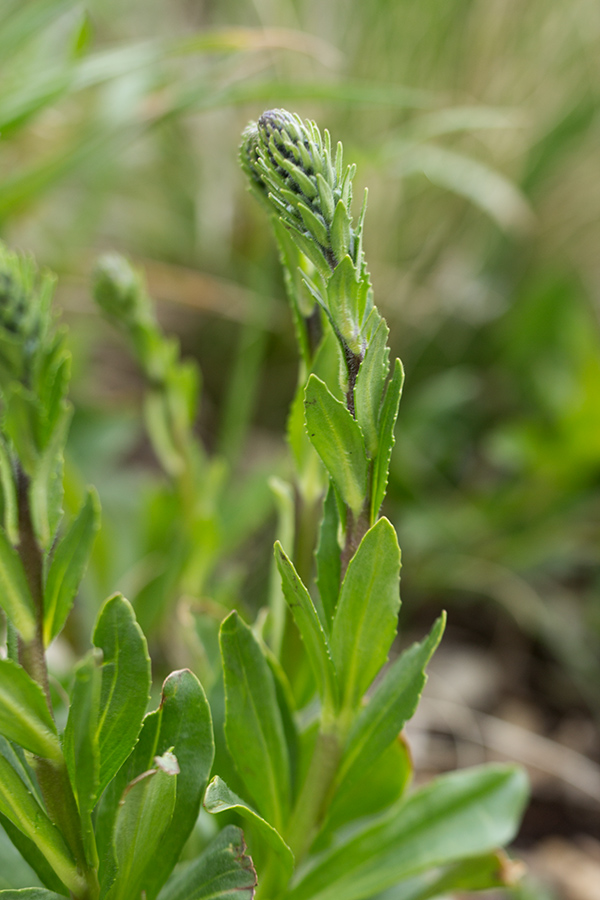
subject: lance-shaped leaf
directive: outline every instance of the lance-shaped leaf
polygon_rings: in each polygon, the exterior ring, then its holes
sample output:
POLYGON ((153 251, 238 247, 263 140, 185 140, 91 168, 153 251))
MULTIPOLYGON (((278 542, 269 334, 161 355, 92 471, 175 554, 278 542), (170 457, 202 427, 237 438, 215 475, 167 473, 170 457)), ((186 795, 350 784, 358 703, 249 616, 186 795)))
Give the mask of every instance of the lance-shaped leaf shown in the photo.
POLYGON ((356 417, 365 439, 368 453, 371 458, 376 457, 379 443, 379 417, 384 388, 389 366, 388 362, 389 352, 387 341, 389 331, 385 320, 374 310, 369 317, 369 322, 372 318, 379 320, 374 332, 369 341, 364 358, 360 366, 354 391, 355 401, 356 417))
POLYGON ((176 757, 168 752, 161 757, 155 757, 155 767, 139 776, 129 784, 122 798, 116 818, 113 838, 117 868, 116 879, 106 895, 106 900, 129 900, 140 895, 143 875, 155 858, 159 857, 162 838, 170 825, 175 805, 177 777, 179 770, 176 757))
POLYGON ((99 752, 99 774, 98 797, 130 753, 139 733, 148 700, 151 680, 150 663, 145 639, 136 621, 132 607, 122 595, 117 594, 107 600, 100 612, 94 632, 93 643, 103 654, 100 705, 101 712, 98 720, 97 733, 99 752))
POLYGON ((457 891, 479 891, 499 887, 512 887, 518 883, 523 874, 524 867, 522 863, 511 860, 501 851, 493 851, 449 866, 426 872, 410 878, 378 895, 376 900, 428 900, 452 894, 457 891))
POLYGON ((61 413, 49 441, 37 458, 29 490, 29 499, 34 528, 38 542, 46 550, 51 546, 62 516, 64 448, 73 411, 71 404, 62 400, 61 413))
POLYGON ((64 895, 60 895, 43 888, 27 888, 25 889, 12 889, 0 891, 0 897, 3 900, 64 900, 64 895))
MULTIPOLYGON (((65 896, 69 893, 35 843, 22 832, 6 817, 0 814, 0 825, 22 858, 36 874, 41 882, 51 891, 56 891, 65 896)), ((15 883, 9 879, 8 884, 15 883)))
POLYGON ((33 601, 21 560, 18 554, 9 542, 3 530, 0 528, 0 604, 9 619, 26 642, 31 641, 35 634, 36 623, 33 601))
POLYGON ((114 824, 121 797, 128 783, 152 767, 154 757, 173 747, 180 768, 174 817, 178 828, 171 828, 162 840, 160 853, 144 874, 142 886, 148 898, 154 897, 170 873, 195 823, 214 757, 214 747, 210 710, 202 688, 196 677, 188 669, 170 673, 163 685, 161 701, 157 709, 145 716, 138 742, 127 760, 105 790, 97 809, 96 820, 96 836, 102 872, 112 872, 115 864, 112 848, 114 824))
POLYGON ((323 506, 323 517, 321 522, 318 545, 316 550, 317 584, 325 618, 324 623, 327 634, 329 633, 334 616, 339 594, 341 575, 341 556, 338 538, 338 529, 339 517, 334 487, 330 484, 323 506))
POLYGON ((346 407, 334 397, 324 383, 312 373, 308 381, 305 394, 305 412, 307 432, 312 443, 330 474, 342 498, 357 517, 360 513, 366 496, 368 461, 363 437, 359 426, 346 407))
POLYGON ((229 810, 234 810, 243 818, 251 822, 259 835, 273 850, 277 859, 281 864, 287 878, 291 877, 294 866, 294 855, 277 830, 267 822, 249 805, 241 798, 228 788, 223 780, 216 776, 208 786, 204 800, 204 807, 210 814, 215 814, 229 810))
MULTIPOLYGON (((359 312, 361 287, 357 278, 357 272, 350 256, 342 255, 339 262, 327 283, 327 304, 325 311, 333 325, 336 334, 353 352, 358 353, 362 350, 361 343, 359 338, 360 326, 359 312)), ((344 208, 338 204, 339 209, 344 208)))
POLYGON ((62 753, 56 727, 49 710, 43 690, 22 667, 9 659, 0 660, 0 733, 36 755, 58 762, 62 761, 62 753))
POLYGON ((360 780, 345 780, 333 797, 327 813, 327 817, 317 844, 312 848, 315 852, 324 847, 328 847, 335 831, 349 822, 386 811, 400 799, 408 788, 413 774, 413 767, 409 746, 400 735, 378 758, 375 763, 363 771, 360 780))
POLYGON ((400 552, 395 531, 388 519, 382 518, 366 533, 350 562, 343 582, 332 631, 331 648, 343 695, 342 706, 350 710, 355 708, 384 663, 396 633, 398 612, 400 605, 399 590, 400 552))
MULTIPOLYGON (((61 893, 68 893, 65 887, 35 842, 24 834, 12 821, 0 813, 0 823, 12 843, 38 876, 43 885, 49 889, 61 893)), ((4 738, 0 736, 0 753, 11 766, 25 786, 28 791, 42 805, 42 800, 34 774, 27 764, 24 751, 4 738)))
POLYGON ((193 862, 175 875, 160 893, 159 900, 251 900, 254 896, 257 880, 252 860, 246 853, 246 848, 241 830, 230 824, 212 841, 204 852, 193 862))
POLYGON ((282 581, 283 591, 303 640, 315 677, 316 684, 325 709, 330 713, 336 711, 339 693, 336 673, 327 639, 310 595, 279 542, 275 543, 275 557, 282 581))
MULTIPOLYGON (((146 717, 143 728, 155 733, 153 754, 163 754, 172 746, 180 769, 177 779, 177 793, 173 816, 173 824, 161 841, 160 852, 143 875, 142 886, 148 900, 152 900, 166 881, 195 825, 214 759, 214 743, 210 709, 202 685, 191 671, 186 669, 172 672, 163 684, 161 702, 158 710, 146 717), (150 721, 153 716, 157 721, 150 721)), ((141 750, 148 744, 141 734, 140 738, 141 750)))
POLYGON ((69 613, 84 573, 100 522, 100 510, 98 498, 94 489, 89 489, 86 499, 77 517, 71 524, 54 551, 46 582, 44 594, 44 641, 47 646, 61 630, 69 613))
POLYGON ((92 867, 98 864, 91 814, 98 791, 99 777, 99 758, 98 721, 100 709, 101 673, 102 655, 98 649, 90 652, 76 668, 67 723, 63 739, 63 748, 71 783, 73 787, 81 819, 85 849, 88 862, 92 867))
POLYGON ((61 834, 5 756, 0 753, 0 813, 12 822, 29 840, 33 841, 66 887, 76 895, 85 890, 85 884, 74 862, 61 834))
POLYGON ((448 865, 488 852, 510 841, 516 833, 527 796, 527 778, 522 770, 513 766, 490 765, 463 770, 442 776, 415 793, 373 824, 368 825, 342 845, 320 855, 288 895, 289 900, 362 900, 432 867, 448 865))
POLYGON ((354 721, 336 779, 338 785, 359 780, 364 772, 371 766, 394 740, 415 711, 426 680, 425 668, 441 639, 445 625, 445 613, 436 622, 429 636, 423 642, 415 644, 405 651, 389 668, 373 693, 367 704, 354 721))
POLYGON ((238 771, 261 814, 280 831, 287 818, 290 805, 290 765, 281 715, 277 702, 273 677, 263 653, 250 628, 246 626, 234 610, 221 624, 220 638, 224 675, 226 712, 225 733, 228 748, 238 771))
POLYGON ((9 541, 13 546, 17 544, 19 540, 18 517, 18 506, 14 472, 9 452, 4 440, 0 438, 0 484, 2 500, 2 526, 9 541))
POLYGON ((371 504, 371 522, 376 519, 384 499, 386 491, 392 450, 394 445, 394 431, 404 379, 404 371, 400 360, 396 359, 394 370, 387 387, 380 414, 378 430, 378 448, 372 475, 371 504))

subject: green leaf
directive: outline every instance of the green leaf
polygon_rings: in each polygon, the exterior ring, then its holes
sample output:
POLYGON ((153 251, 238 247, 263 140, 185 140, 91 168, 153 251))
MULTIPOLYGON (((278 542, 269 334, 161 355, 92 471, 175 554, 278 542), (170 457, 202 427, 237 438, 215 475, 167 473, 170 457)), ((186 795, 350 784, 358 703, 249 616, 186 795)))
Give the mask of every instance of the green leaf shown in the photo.
POLYGON ((38 448, 36 439, 37 425, 41 417, 41 408, 38 400, 33 392, 18 382, 13 382, 4 390, 3 431, 10 439, 23 469, 29 477, 33 477, 38 459, 38 448))
MULTIPOLYGON (((196 822, 214 759, 214 742, 210 709, 203 689, 197 678, 191 671, 185 669, 170 673, 163 685, 160 707, 144 719, 144 728, 151 715, 158 720, 151 725, 156 734, 152 755, 163 754, 171 747, 176 755, 180 770, 177 779, 177 795, 173 815, 173 824, 161 841, 160 852, 143 875, 142 886, 149 900, 155 897, 171 872, 196 822)), ((140 734, 140 743, 143 747, 147 744, 140 734)))
MULTIPOLYGON (((407 743, 399 736, 384 751, 378 758, 363 770, 358 778, 345 779, 336 792, 331 803, 323 831, 325 840, 330 840, 333 832, 349 822, 368 816, 372 816, 386 810, 400 799, 409 786, 413 771, 411 756, 407 743)), ((323 838, 319 838, 319 844, 313 849, 318 851, 323 838)))
POLYGON ((151 681, 150 663, 145 639, 136 621, 132 607, 122 595, 117 594, 106 601, 100 612, 93 635, 93 644, 103 652, 100 709, 97 734, 100 764, 98 797, 130 753, 138 737, 148 700, 151 681))
POLYGON ((84 890, 85 885, 60 832, 52 822, 5 756, 0 753, 0 813, 12 822, 29 840, 33 841, 62 881, 76 895, 84 890))
MULTIPOLYGON (((40 882, 51 890, 59 892, 64 896, 68 895, 68 892, 36 844, 22 832, 8 819, 0 813, 0 825, 22 858, 36 874, 40 882)), ((31 876, 24 883, 31 882, 31 876)), ((9 878, 8 884, 15 884, 9 878)))
MULTIPOLYGON (((44 886, 59 893, 68 894, 67 890, 39 848, 35 840, 28 837, 9 819, 0 813, 0 824, 10 839, 12 843, 38 876, 44 886)), ((29 793, 42 805, 42 799, 35 775, 26 762, 25 753, 21 748, 11 744, 4 738, 0 736, 0 753, 11 766, 29 793)))
POLYGON ((204 852, 197 859, 176 875, 160 893, 159 900, 253 900, 257 881, 251 858, 246 855, 246 848, 241 830, 230 824, 212 841, 204 852))
POLYGON ((449 867, 432 881, 431 876, 427 879, 429 884, 424 885, 414 900, 426 900, 456 891, 473 891, 488 890, 492 888, 512 886, 519 880, 523 864, 513 863, 501 850, 481 855, 461 862, 449 867))
POLYGON ((117 814, 113 836, 117 866, 117 878, 106 895, 106 900, 129 900, 140 895, 144 873, 160 854, 161 841, 170 824, 175 806, 178 766, 176 757, 168 751, 164 756, 154 758, 155 767, 139 776, 129 784, 122 798, 117 814))
POLYGON ((16 551, 9 542, 3 530, 0 528, 0 603, 4 611, 23 639, 27 642, 31 641, 35 634, 36 624, 33 600, 20 557, 16 551))
POLYGON ((64 895, 60 895, 43 888, 24 888, 26 889, 6 890, 0 891, 0 897, 3 900, 64 900, 64 895))
POLYGON ((516 833, 527 796, 527 777, 521 769, 511 766, 491 765, 464 770, 439 777, 348 840, 345 844, 321 855, 289 893, 288 900, 361 900, 432 867, 454 863, 492 850, 510 841, 516 833))
POLYGON ((355 353, 363 352, 359 337, 360 333, 359 298, 361 288, 353 261, 349 255, 343 255, 327 282, 327 312, 336 332, 351 349, 355 353))
POLYGON ((63 627, 82 579, 100 523, 100 507, 96 491, 90 487, 80 512, 58 544, 53 554, 46 582, 44 596, 44 640, 46 647, 63 627))
POLYGON ((310 595, 302 582, 293 565, 283 550, 280 543, 275 543, 275 557, 282 581, 283 592, 305 645, 306 650, 316 680, 317 688, 322 699, 324 709, 331 713, 336 711, 339 693, 336 673, 327 639, 310 595))
POLYGON ((291 877, 294 866, 294 855, 279 833, 250 806, 230 789, 222 779, 217 776, 209 784, 204 801, 204 807, 210 814, 216 814, 228 810, 235 810, 241 817, 250 821, 260 836, 271 848, 284 869, 287 878, 291 877))
POLYGON ((312 443, 323 461, 344 501, 357 517, 362 509, 366 494, 368 462, 363 437, 359 426, 345 406, 333 396, 324 383, 312 373, 308 381, 305 394, 305 412, 307 432, 312 443))
POLYGON ((97 866, 98 862, 92 822, 91 814, 98 791, 99 777, 99 758, 98 723, 100 704, 102 653, 98 650, 91 651, 76 667, 68 718, 63 738, 63 749, 71 783, 73 787, 81 819, 87 859, 90 865, 97 866))
POLYGON ((185 468, 185 460, 180 450, 175 443, 170 422, 169 405, 163 388, 150 388, 146 393, 144 399, 144 414, 146 426, 153 448, 162 467, 172 477, 177 477, 185 468))
POLYGON ((316 554, 317 575, 316 580, 325 617, 324 626, 327 633, 329 633, 334 616, 339 594, 341 575, 341 552, 338 540, 338 528, 339 520, 335 490, 331 482, 323 506, 323 515, 320 527, 319 538, 316 554))
POLYGON ((370 340, 363 360, 360 366, 354 390, 356 417, 364 436, 368 453, 371 458, 376 458, 379 442, 379 417, 384 388, 389 366, 388 362, 389 352, 387 341, 389 334, 389 329, 384 319, 379 317, 379 323, 370 340))
POLYGON ((341 198, 336 206, 331 226, 331 245, 336 259, 340 261, 348 254, 350 247, 350 232, 351 218, 344 202, 341 198))
POLYGON ((29 494, 32 518, 36 536, 42 548, 49 549, 54 539, 62 514, 64 449, 73 409, 69 403, 63 401, 61 414, 52 434, 51 439, 38 458, 31 479, 29 494))
POLYGON ((15 547, 19 541, 18 514, 18 507, 14 472, 8 449, 5 444, 4 440, 0 439, 0 481, 2 501, 2 525, 9 541, 15 547))
POLYGON ((252 632, 234 611, 221 623, 220 640, 224 672, 226 710, 225 733, 228 748, 237 769, 261 814, 280 831, 287 818, 290 805, 290 765, 281 715, 278 707, 272 673, 252 632))
POLYGON ((350 562, 343 582, 332 631, 331 648, 342 691, 342 707, 348 710, 355 709, 365 692, 384 663, 396 633, 398 612, 400 605, 399 589, 400 553, 395 530, 387 519, 382 518, 366 533, 350 562))
POLYGON ((446 617, 444 613, 435 623, 430 634, 425 640, 410 647, 390 666, 370 698, 353 723, 336 779, 338 785, 360 779, 364 771, 378 759, 380 755, 395 739, 416 710, 421 693, 426 682, 425 668, 441 639, 445 626, 446 617))
POLYGON ((62 762, 62 752, 55 724, 50 713, 43 690, 22 667, 9 659, 0 660, 0 734, 35 754, 58 763, 62 762))
POLYGON ((378 515, 386 493, 391 455, 394 444, 394 431, 404 379, 404 371, 400 360, 396 359, 394 371, 387 387, 380 415, 378 428, 379 434, 377 456, 374 463, 372 479, 371 502, 371 521, 375 521, 378 515))

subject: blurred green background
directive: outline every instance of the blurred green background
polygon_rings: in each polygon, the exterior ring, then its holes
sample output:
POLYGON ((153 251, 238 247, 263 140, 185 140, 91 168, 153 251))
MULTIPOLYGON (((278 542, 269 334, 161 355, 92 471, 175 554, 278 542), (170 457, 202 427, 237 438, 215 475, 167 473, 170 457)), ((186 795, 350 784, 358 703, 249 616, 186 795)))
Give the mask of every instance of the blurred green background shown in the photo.
POLYGON ((274 515, 265 477, 285 469, 284 422, 297 378, 294 340, 276 253, 262 213, 247 194, 236 160, 240 131, 267 107, 284 106, 316 120, 344 143, 346 159, 358 163, 357 187, 370 186, 365 244, 378 304, 390 324, 393 351, 403 359, 407 374, 387 507, 403 546, 404 628, 416 627, 445 605, 450 611, 449 642, 479 648, 499 659, 502 696, 535 711, 535 729, 558 740, 566 723, 580 723, 573 749, 593 756, 593 741, 582 726, 600 716, 600 185, 597 148, 600 135, 600 5, 594 0, 371 0, 143 0, 25 0, 0 0, 0 234, 7 243, 30 252, 59 274, 58 302, 71 329, 77 411, 71 438, 71 494, 86 480, 98 484, 106 520, 88 589, 92 605, 116 586, 135 595, 152 520, 143 514, 158 474, 142 430, 138 407, 143 386, 134 364, 89 301, 89 273, 99 252, 116 248, 144 267, 165 328, 179 334, 185 353, 198 357, 204 378, 199 428, 207 450, 223 455, 246 490, 247 521, 239 526, 239 559, 221 572, 227 590, 255 609, 263 604, 274 515))

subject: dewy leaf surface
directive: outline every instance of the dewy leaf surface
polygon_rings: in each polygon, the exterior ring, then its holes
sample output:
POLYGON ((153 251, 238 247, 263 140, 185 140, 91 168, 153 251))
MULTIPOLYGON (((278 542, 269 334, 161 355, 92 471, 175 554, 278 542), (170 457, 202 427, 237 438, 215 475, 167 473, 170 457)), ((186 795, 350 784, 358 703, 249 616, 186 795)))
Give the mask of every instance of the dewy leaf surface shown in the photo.
POLYGON ((50 714, 42 688, 29 675, 21 666, 9 659, 2 659, 0 663, 0 734, 38 756, 57 761, 63 758, 55 724, 50 714))
POLYGON ((366 533, 349 564, 342 586, 332 629, 331 648, 342 691, 342 707, 353 710, 384 663, 396 633, 398 612, 400 605, 399 589, 400 553, 395 530, 387 519, 382 518, 366 533))
POLYGON ((307 432, 312 443, 330 474, 344 501, 351 509, 357 517, 362 509, 366 493, 368 463, 364 440, 359 426, 346 407, 334 397, 321 379, 312 374, 308 381, 305 394, 305 412, 307 432))
POLYGON ((266 660, 250 628, 246 626, 234 610, 221 624, 220 639, 224 673, 226 714, 225 731, 228 748, 238 771, 261 814, 279 831, 288 816, 290 803, 290 765, 281 714, 277 702, 273 677, 266 660))
POLYGON ((230 825, 223 829, 198 858, 175 876, 160 893, 159 900, 251 900, 254 896, 257 880, 252 860, 246 853, 246 848, 241 830, 235 826, 230 825))
POLYGON ((299 880, 287 896, 291 900, 362 900, 432 867, 447 865, 487 852, 510 841, 516 833, 527 795, 527 777, 521 769, 511 766, 490 765, 463 770, 439 777, 341 846, 320 855, 299 880))
POLYGON ((107 600, 100 612, 93 636, 93 644, 103 652, 100 710, 97 733, 100 763, 98 797, 130 753, 139 733, 148 701, 151 679, 149 658, 145 639, 136 621, 132 606, 118 593, 107 600))

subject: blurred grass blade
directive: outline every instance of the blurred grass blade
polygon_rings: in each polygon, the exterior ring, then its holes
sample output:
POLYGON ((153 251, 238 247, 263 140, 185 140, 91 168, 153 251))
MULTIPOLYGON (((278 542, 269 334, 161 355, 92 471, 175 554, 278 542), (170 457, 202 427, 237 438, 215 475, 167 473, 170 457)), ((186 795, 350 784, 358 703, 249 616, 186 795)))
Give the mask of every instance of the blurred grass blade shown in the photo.
POLYGON ((400 159, 392 164, 392 170, 401 177, 417 174, 425 175, 430 181, 467 199, 491 217, 503 230, 521 232, 529 231, 533 224, 533 213, 525 197, 509 179, 480 161, 443 147, 432 144, 422 144, 415 146, 407 143, 399 152, 400 159))

